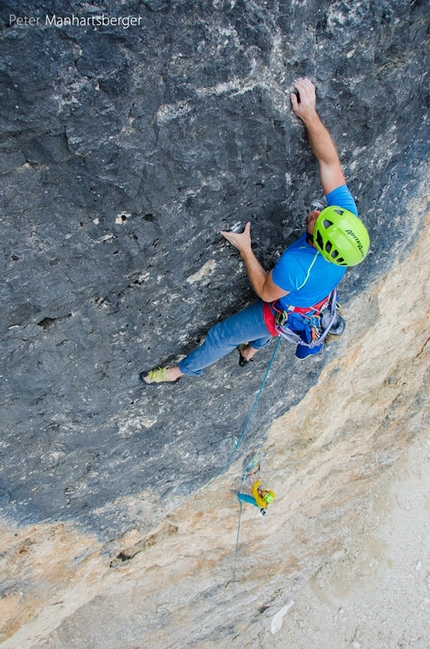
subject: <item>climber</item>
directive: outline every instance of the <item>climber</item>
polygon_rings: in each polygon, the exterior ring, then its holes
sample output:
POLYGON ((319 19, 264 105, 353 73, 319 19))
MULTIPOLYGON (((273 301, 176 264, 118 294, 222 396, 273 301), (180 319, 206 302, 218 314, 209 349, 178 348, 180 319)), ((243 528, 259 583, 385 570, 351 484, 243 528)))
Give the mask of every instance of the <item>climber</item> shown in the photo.
MULTIPOLYGON (((296 316, 320 307, 343 277, 347 267, 360 263, 368 253, 369 239, 366 228, 358 218, 356 204, 346 184, 336 148, 329 132, 322 122, 316 110, 316 93, 314 84, 308 78, 301 78, 294 83, 297 94, 293 92, 290 97, 293 111, 304 123, 312 150, 317 159, 321 182, 328 206, 322 210, 314 210, 306 217, 306 231, 297 241, 288 247, 270 272, 265 271, 252 251, 249 222, 242 233, 220 231, 226 240, 239 251, 253 287, 260 300, 216 325, 210 329, 204 342, 176 365, 141 372, 140 379, 147 385, 176 382, 182 375, 197 376, 207 367, 237 347, 239 351, 239 365, 244 367, 252 360, 257 351, 267 345, 271 337, 279 335, 274 322, 276 311, 294 312, 296 316)), ((295 354, 301 359, 320 348, 300 350, 299 344, 295 354)))
POLYGON ((261 481, 256 479, 252 485, 252 496, 248 494, 243 493, 239 491, 238 496, 239 500, 253 505, 259 508, 264 515, 268 506, 275 499, 275 495, 273 491, 264 489, 261 486, 261 481))

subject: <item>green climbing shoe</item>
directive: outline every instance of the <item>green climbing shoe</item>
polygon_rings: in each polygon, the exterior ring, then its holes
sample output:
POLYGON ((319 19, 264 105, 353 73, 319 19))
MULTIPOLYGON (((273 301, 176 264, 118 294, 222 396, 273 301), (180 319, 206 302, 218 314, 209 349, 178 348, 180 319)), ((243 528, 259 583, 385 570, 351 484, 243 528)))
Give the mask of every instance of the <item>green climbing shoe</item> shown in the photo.
POLYGON ((168 379, 167 368, 160 368, 162 367, 151 370, 142 372, 139 375, 140 380, 148 386, 160 384, 160 383, 171 384, 177 383, 179 379, 172 381, 168 379))

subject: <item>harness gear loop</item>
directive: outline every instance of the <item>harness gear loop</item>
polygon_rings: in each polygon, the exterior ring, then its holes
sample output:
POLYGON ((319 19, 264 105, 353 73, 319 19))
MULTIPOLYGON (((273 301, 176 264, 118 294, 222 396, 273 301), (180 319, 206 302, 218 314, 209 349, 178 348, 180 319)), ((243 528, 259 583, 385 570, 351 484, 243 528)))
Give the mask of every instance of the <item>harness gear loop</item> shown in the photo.
POLYGON ((286 310, 281 310, 276 307, 276 302, 271 305, 276 313, 275 318, 275 328, 278 333, 289 341, 297 345, 301 345, 312 348, 323 343, 329 334, 332 327, 337 317, 340 317, 340 306, 337 301, 337 292, 334 288, 327 298, 321 303, 307 310, 291 306, 286 310))

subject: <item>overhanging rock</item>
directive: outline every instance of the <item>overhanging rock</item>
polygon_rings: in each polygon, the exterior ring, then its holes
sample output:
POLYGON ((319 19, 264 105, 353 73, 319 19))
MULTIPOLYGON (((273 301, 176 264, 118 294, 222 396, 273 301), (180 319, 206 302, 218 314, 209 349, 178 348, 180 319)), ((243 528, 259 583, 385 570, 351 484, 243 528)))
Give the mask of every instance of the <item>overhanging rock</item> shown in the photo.
MULTIPOLYGON (((53 1, 20 5, 21 14, 39 18, 39 26, 10 24, 13 3, 3 3, 1 41, 2 114, 1 127, 2 308, 2 514, 19 523, 69 519, 86 525, 104 540, 126 532, 133 516, 115 506, 119 498, 145 491, 152 493, 155 507, 162 511, 207 482, 224 464, 245 421, 263 376, 272 350, 263 351, 250 372, 241 372, 233 355, 208 370, 202 378, 148 391, 138 384, 138 372, 190 351, 213 323, 255 299, 236 253, 224 243, 218 231, 251 222, 257 256, 268 268, 300 231, 312 200, 321 196, 316 163, 288 101, 294 78, 309 75, 317 84, 319 109, 338 146, 348 182, 372 238, 372 253, 364 265, 350 271, 339 292, 345 306, 410 249, 419 227, 419 215, 407 209, 420 180, 427 155, 426 76, 428 65, 426 2, 397 1, 346 3, 322 1, 292 2, 107 2, 102 6, 68 2, 67 15, 139 15, 140 27, 87 27, 46 25, 45 16, 65 16, 64 3, 53 1)), ((299 402, 316 382, 325 363, 337 354, 335 347, 299 366, 292 348, 282 347, 242 451, 263 443, 269 422, 299 402)))

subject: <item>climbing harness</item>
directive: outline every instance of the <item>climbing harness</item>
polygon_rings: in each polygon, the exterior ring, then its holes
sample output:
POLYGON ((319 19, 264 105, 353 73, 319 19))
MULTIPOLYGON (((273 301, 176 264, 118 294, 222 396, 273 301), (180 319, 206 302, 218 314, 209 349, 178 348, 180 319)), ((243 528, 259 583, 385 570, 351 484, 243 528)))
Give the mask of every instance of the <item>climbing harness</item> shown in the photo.
POLYGON ((278 333, 290 342, 299 345, 311 348, 322 345, 325 342, 328 335, 341 335, 345 327, 344 321, 341 315, 342 311, 340 305, 337 300, 337 291, 334 289, 323 303, 316 306, 308 310, 300 309, 294 306, 288 307, 288 310, 280 310, 276 305, 276 301, 272 306, 276 313, 275 318, 275 328, 278 333))

